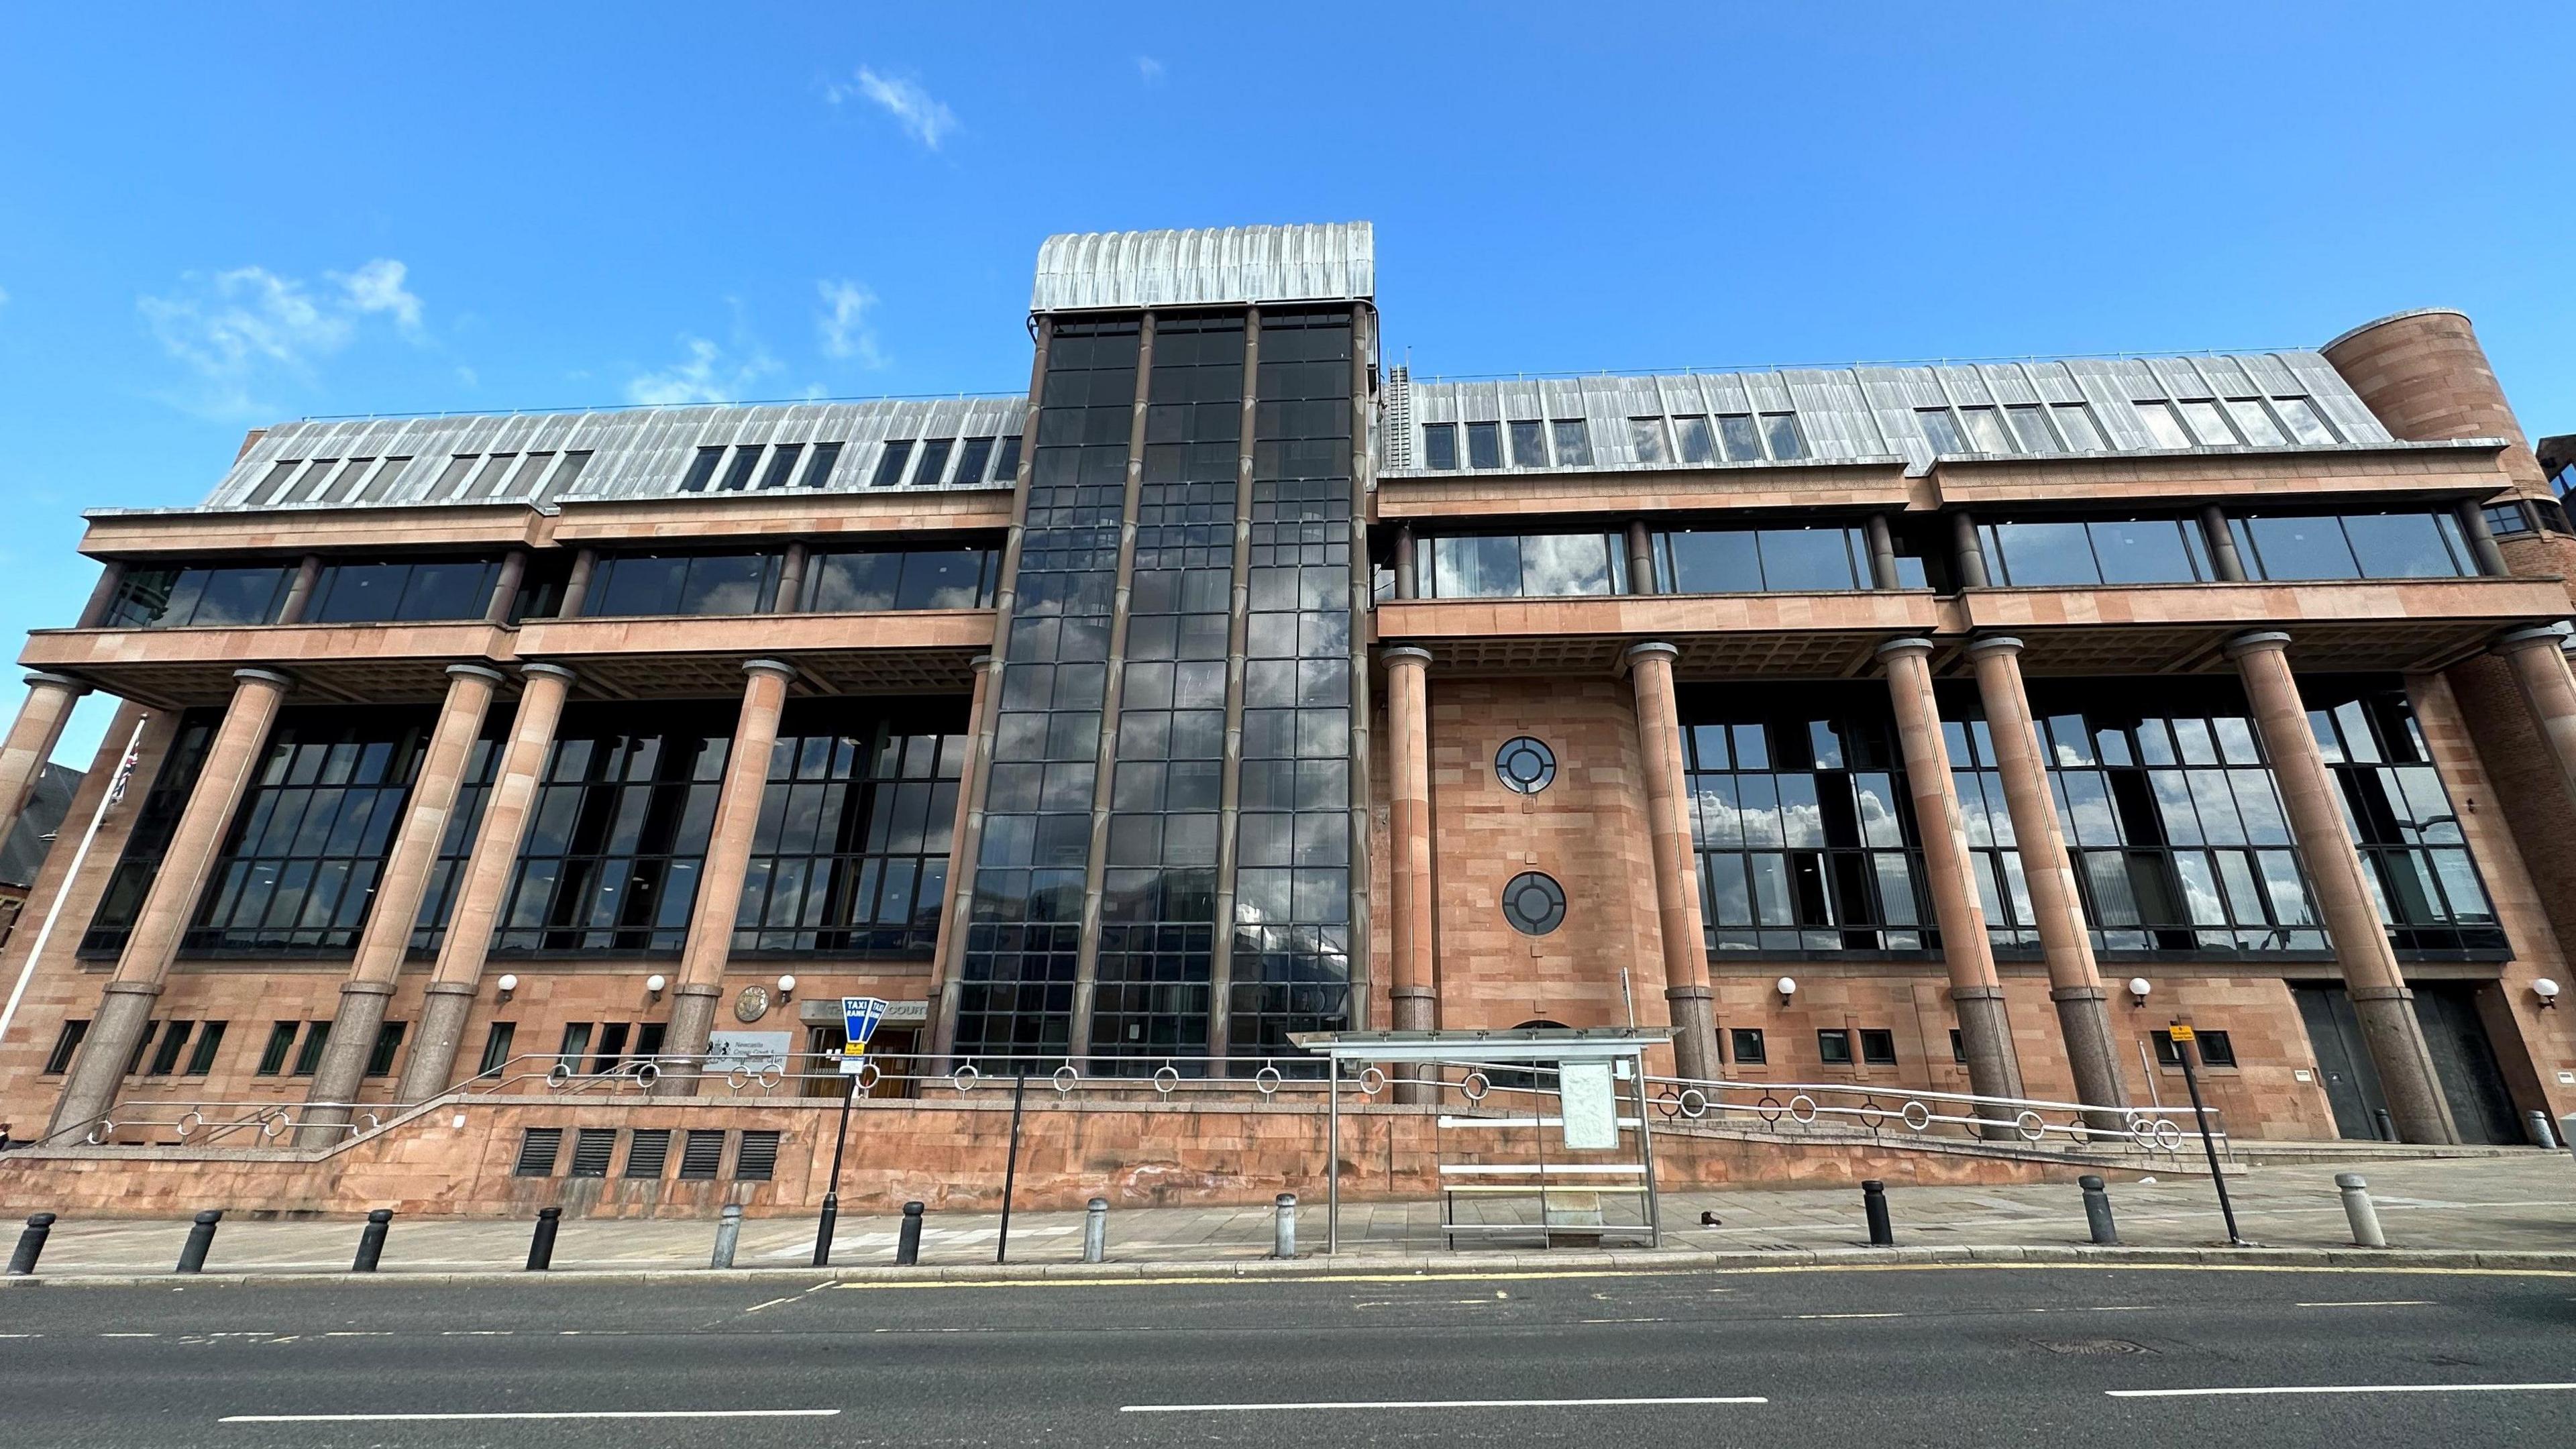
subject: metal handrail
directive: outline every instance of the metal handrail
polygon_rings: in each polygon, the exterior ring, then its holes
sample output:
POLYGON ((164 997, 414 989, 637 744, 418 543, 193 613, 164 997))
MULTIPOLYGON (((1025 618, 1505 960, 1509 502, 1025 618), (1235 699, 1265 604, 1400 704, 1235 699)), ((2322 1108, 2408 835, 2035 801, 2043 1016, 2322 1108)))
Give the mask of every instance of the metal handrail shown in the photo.
POLYGON ((2210 1135, 2233 1159, 2235 1150, 2217 1108, 2162 1106, 2108 1108, 2075 1102, 1880 1087, 1861 1083, 1793 1083, 1650 1076, 1658 1106, 1669 1119, 1731 1121, 1749 1115, 1777 1132, 1812 1126, 1852 1125, 1874 1135, 1885 1135, 1891 1122, 1918 1138, 1937 1126, 1963 1128, 1980 1135, 1999 1128, 2036 1145, 2055 1139, 2080 1147, 2109 1142, 2156 1154, 2178 1154, 2206 1118, 2210 1135), (2119 1127, 2098 1126, 2092 1119, 2116 1114, 2119 1127))

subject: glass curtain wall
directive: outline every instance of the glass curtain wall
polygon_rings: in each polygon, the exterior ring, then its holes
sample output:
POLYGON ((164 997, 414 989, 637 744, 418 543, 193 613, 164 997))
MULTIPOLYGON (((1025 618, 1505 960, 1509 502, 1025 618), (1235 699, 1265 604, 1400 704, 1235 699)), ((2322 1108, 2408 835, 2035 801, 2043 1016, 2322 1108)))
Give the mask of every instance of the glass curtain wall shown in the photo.
POLYGON ((960 985, 955 1042, 960 1057, 1062 1054, 1068 1048, 1079 959, 1082 906, 1138 357, 1138 318, 1054 322, 1048 344, 1010 629, 1000 659, 994 743, 960 985))
POLYGON ((2391 680, 2301 680, 2302 694, 2311 707, 2309 720, 2340 791, 2346 820, 2366 867, 2381 919, 2400 953, 2496 953, 2508 946, 2460 827, 2458 812, 2439 777, 2404 689, 2391 680))
POLYGON ((173 742, 138 811, 127 842, 79 947, 82 956, 112 956, 121 952, 134 925, 223 716, 221 707, 186 710, 179 718, 173 742))
POLYGON ((801 701, 789 708, 773 752, 733 938, 734 951, 926 958, 937 936, 965 746, 963 721, 950 712, 864 710, 840 701, 801 701))
POLYGON ((184 944, 185 949, 330 954, 353 952, 372 900, 374 885, 425 750, 433 720, 426 711, 325 708, 284 712, 234 820, 184 944))
POLYGON ((1104 1071, 1152 1072, 1157 1058, 1203 1056, 1209 1036, 1235 514, 1243 400, 1244 319, 1239 315, 1201 318, 1157 316, 1148 386, 1149 400, 1117 735, 1091 1039, 1104 1071))
POLYGON ((1263 313, 1259 347, 1239 852, 1230 972, 1228 1048, 1236 1058, 1293 1053, 1289 1033, 1343 1029, 1350 1024, 1351 794, 1353 447, 1353 317, 1348 310, 1263 313))
POLYGON ((1709 951, 1777 956, 1910 953, 1938 949, 1938 935, 1921 882, 1920 849, 1884 689, 1822 687, 1769 689, 1758 704, 1735 692, 1692 688, 1679 695, 1694 830, 1709 951))
POLYGON ((568 709, 552 750, 495 939, 494 950, 676 953, 682 947, 711 830, 734 713, 720 706, 663 706, 651 726, 630 728, 631 706, 568 709))

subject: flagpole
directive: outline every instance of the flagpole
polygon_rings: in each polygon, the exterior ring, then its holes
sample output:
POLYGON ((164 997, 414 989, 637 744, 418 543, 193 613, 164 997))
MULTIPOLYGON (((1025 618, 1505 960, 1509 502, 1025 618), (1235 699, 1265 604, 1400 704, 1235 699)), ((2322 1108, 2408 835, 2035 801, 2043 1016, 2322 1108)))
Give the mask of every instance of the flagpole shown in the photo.
POLYGON ((109 808, 120 801, 138 761, 140 739, 150 717, 146 714, 137 722, 119 766, 92 817, 66 871, 59 882, 41 926, 30 947, 4 1007, 0 1007, 0 1041, 4 1041, 73 884, 79 879, 80 871, 109 808))

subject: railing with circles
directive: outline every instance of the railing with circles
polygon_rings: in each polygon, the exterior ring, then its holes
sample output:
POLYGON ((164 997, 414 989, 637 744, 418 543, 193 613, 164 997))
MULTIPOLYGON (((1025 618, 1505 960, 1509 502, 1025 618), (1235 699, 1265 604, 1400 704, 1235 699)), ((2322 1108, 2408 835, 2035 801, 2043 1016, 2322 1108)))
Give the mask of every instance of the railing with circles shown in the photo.
MULTIPOLYGON (((2100 1109, 2085 1104, 1933 1092, 1899 1093, 1852 1085, 1740 1083, 1655 1078, 1654 1104, 1665 1121, 1755 1122, 1774 1130, 1842 1128, 1880 1137, 1898 1129, 1920 1138, 1939 1128, 1954 1128, 1985 1138, 2002 1131, 2033 1145, 2057 1139, 2080 1148, 2108 1145, 2156 1154, 2177 1154, 2200 1127, 2189 1107, 2100 1109), (2116 1111, 2118 1127, 2100 1126, 2097 1120, 2116 1111)), ((2209 1113, 2212 1137, 2225 1144, 2228 1139, 2214 1110, 2209 1113)))

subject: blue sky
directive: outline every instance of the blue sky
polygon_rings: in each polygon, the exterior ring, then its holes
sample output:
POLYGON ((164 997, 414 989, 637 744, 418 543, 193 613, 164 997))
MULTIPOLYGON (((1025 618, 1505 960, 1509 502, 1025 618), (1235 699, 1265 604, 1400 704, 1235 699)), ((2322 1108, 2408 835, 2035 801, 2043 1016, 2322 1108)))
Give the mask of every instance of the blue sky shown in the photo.
MULTIPOLYGON (((1013 390, 1025 385, 1027 284, 1037 243, 1049 232, 1364 218, 1376 222, 1388 351, 1433 374, 2315 345, 2356 322, 2421 304, 2467 308, 2531 432, 2576 431, 2575 6, 2298 4, 1338 6, 1281 7, 666 6, 14 6, 0 13, 0 299, 0 638, 73 619, 96 571, 74 553, 83 507, 191 504, 215 482, 249 426, 316 414, 1013 390)), ((108 711, 92 700, 58 755, 85 765, 108 711)))

